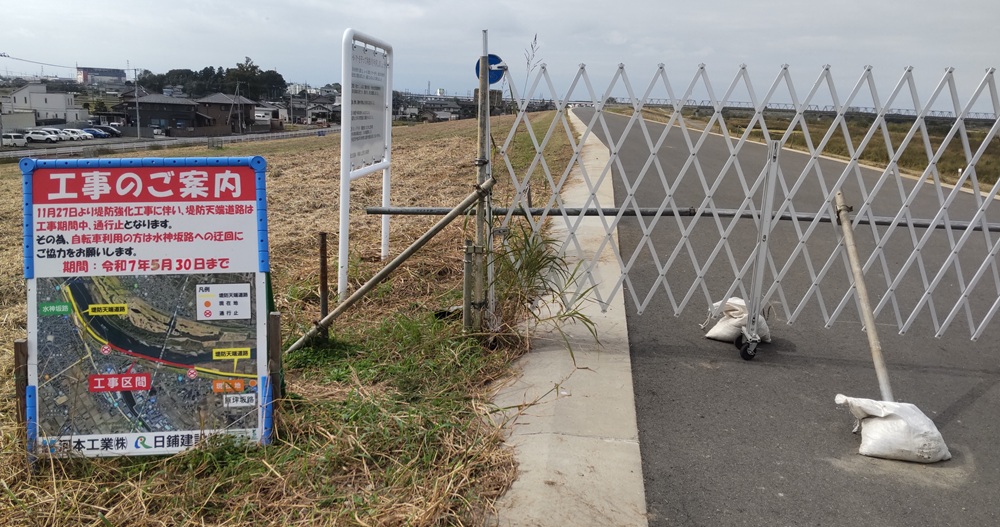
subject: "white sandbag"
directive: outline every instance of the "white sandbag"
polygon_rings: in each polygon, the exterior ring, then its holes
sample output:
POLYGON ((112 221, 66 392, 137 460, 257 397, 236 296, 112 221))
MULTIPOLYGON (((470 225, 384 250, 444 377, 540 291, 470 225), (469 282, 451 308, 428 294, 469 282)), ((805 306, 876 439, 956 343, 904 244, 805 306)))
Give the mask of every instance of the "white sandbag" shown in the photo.
POLYGON ((924 463, 931 463, 951 459, 951 455, 941 435, 933 422, 913 404, 881 401, 859 398, 852 398, 839 394, 834 398, 837 405, 847 404, 850 411, 857 419, 854 432, 860 427, 862 436, 859 454, 867 456, 924 463))
MULTIPOLYGON (((721 311, 717 314, 720 318, 712 328, 705 334, 706 338, 732 343, 748 323, 748 311, 744 300, 738 297, 732 297, 728 300, 714 303, 708 310, 709 318, 702 327, 704 328, 712 316, 713 312, 721 307, 721 311)), ((762 315, 758 320, 758 334, 762 342, 771 342, 770 332, 765 319, 762 315)))

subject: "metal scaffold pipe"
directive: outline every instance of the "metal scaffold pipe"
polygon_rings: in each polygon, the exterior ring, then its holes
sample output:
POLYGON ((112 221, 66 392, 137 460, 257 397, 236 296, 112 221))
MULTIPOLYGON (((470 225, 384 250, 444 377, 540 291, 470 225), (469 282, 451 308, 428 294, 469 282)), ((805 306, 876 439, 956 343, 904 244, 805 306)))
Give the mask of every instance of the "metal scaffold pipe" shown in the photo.
POLYGON ((284 351, 287 353, 299 349, 323 330, 329 327, 334 320, 388 277, 392 272, 455 219, 462 215, 479 200, 490 192, 496 181, 492 177, 481 185, 477 185, 474 191, 470 194, 447 215, 440 220, 427 232, 419 238, 350 296, 342 302, 328 315, 318 322, 304 335, 284 351))
POLYGON ((854 284, 856 288, 865 330, 868 340, 879 385, 882 400, 890 402, 894 400, 875 322, 875 318, 872 310, 862 268, 853 234, 853 230, 848 212, 851 210, 845 204, 842 192, 837 191, 835 198, 837 213, 840 221, 844 237, 844 244, 847 250, 853 274, 854 284))

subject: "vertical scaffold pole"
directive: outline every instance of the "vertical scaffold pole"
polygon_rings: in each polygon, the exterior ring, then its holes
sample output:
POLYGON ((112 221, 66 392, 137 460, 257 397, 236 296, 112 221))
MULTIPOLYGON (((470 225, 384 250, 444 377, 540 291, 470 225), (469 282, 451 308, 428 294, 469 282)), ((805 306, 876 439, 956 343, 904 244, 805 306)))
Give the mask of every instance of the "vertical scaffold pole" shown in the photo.
POLYGON ((848 212, 852 209, 845 204, 842 192, 838 191, 835 196, 837 215, 842 228, 844 239, 844 244, 847 250, 852 270, 854 283, 857 293, 865 330, 867 336, 879 386, 882 400, 893 402, 894 400, 875 322, 875 318, 871 306, 862 268, 858 254, 850 218, 848 212))

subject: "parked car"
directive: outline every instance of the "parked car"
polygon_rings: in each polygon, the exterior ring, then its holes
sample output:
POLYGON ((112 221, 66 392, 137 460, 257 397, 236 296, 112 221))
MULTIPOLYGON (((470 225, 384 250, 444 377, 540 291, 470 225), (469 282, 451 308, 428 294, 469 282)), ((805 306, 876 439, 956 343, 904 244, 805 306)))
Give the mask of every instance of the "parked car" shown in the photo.
POLYGON ((42 142, 55 143, 59 142, 58 136, 47 131, 41 130, 30 130, 25 132, 24 136, 27 142, 42 142))
POLYGON ((96 138, 108 138, 112 135, 100 129, 92 128, 85 128, 81 131, 83 131, 90 134, 96 138))
POLYGON ((94 139, 94 136, 80 129, 67 128, 63 130, 75 136, 79 139, 82 140, 94 139))
POLYGON ((53 134, 57 137, 59 141, 67 141, 78 140, 69 133, 61 129, 48 127, 46 128, 41 128, 41 130, 46 131, 53 134))
POLYGON ((116 128, 112 126, 102 125, 92 125, 91 127, 105 132, 109 134, 114 137, 122 137, 122 132, 116 128))
POLYGON ((26 145, 27 141, 23 134, 17 133, 2 133, 2 139, 0 139, 0 145, 4 146, 19 147, 23 147, 26 145))

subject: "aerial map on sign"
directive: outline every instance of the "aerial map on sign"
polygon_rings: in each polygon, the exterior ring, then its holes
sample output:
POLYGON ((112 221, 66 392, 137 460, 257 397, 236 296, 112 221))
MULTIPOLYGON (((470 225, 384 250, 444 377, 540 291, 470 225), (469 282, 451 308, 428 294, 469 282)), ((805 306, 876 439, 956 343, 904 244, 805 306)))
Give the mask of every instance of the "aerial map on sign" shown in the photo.
POLYGON ((255 283, 253 273, 211 274, 45 278, 37 280, 38 310, 39 436, 70 436, 69 444, 49 445, 56 449, 115 449, 116 441, 122 450, 181 447, 198 439, 190 434, 169 434, 174 431, 245 430, 250 436, 257 427, 256 315, 253 303, 255 283), (145 433, 147 441, 138 440, 136 433, 145 433))

